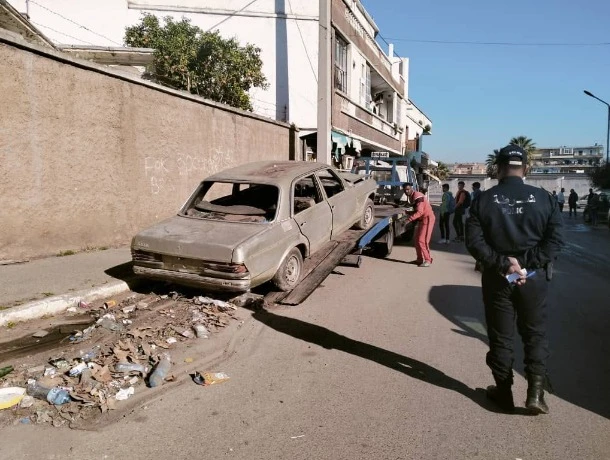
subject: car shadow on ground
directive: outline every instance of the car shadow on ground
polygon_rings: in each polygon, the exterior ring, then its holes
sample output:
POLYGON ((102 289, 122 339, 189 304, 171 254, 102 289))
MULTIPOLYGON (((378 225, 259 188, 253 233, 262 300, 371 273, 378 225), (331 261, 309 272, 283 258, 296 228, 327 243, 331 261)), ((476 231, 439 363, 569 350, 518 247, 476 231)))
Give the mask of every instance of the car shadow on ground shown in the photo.
MULTIPOLYGON (((480 388, 472 389, 460 381, 447 375, 438 369, 415 359, 366 343, 338 334, 324 327, 297 319, 279 315, 264 309, 253 311, 252 317, 269 327, 277 331, 290 336, 325 348, 338 350, 376 363, 414 378, 438 387, 454 391, 470 399, 478 405, 491 412, 501 413, 494 404, 487 400, 484 389, 480 388)), ((523 410, 518 413, 525 413, 523 410)))
MULTIPOLYGON (((593 344, 587 337, 587 331, 581 329, 581 322, 574 321, 573 312, 569 308, 559 309, 553 307, 562 303, 561 294, 551 292, 549 298, 552 314, 550 318, 548 334, 550 343, 551 357, 548 363, 549 375, 551 379, 555 396, 606 418, 610 418, 610 399, 607 386, 602 383, 608 380, 608 360, 598 361, 609 342, 593 344)), ((429 302, 440 314, 452 322, 456 327, 453 332, 488 343, 481 288, 476 286, 452 285, 432 286, 429 292, 429 302)), ((523 346, 515 326, 515 372, 525 377, 523 366, 523 346)), ((472 358, 479 360, 485 367, 485 354, 472 358)), ((524 395, 515 395, 516 401, 524 395)), ((489 380, 493 383, 490 371, 489 380)))

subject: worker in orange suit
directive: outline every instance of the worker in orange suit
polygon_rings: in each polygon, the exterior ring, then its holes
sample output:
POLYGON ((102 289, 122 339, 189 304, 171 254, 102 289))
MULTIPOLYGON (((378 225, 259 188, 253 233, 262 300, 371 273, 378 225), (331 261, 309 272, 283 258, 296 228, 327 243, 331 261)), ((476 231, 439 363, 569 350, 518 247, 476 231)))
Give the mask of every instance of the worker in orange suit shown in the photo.
POLYGON ((429 202, 423 193, 414 190, 412 183, 408 182, 403 185, 403 189, 407 199, 407 205, 414 207, 414 212, 408 216, 408 222, 417 222, 417 226, 414 237, 414 241, 417 257, 416 261, 410 262, 422 267, 429 267, 433 260, 431 256, 429 244, 430 243, 435 222, 435 216, 432 208, 429 202))

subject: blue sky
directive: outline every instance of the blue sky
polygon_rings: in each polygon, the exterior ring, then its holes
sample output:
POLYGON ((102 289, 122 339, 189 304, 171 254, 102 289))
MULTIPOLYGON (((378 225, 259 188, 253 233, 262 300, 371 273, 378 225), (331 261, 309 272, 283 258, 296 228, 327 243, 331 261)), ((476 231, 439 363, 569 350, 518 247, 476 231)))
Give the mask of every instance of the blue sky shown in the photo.
POLYGON ((395 53, 410 58, 410 98, 433 120, 433 135, 424 139, 424 149, 435 159, 451 163, 459 161, 481 161, 496 148, 503 146, 514 136, 525 135, 532 138, 538 146, 606 143, 607 107, 584 94, 584 88, 610 103, 610 46, 496 46, 420 43, 395 39, 455 41, 534 43, 610 43, 610 0, 513 0, 509 2, 482 0, 437 0, 433 2, 394 0, 363 0, 364 5, 377 23, 382 36, 395 45, 395 53))

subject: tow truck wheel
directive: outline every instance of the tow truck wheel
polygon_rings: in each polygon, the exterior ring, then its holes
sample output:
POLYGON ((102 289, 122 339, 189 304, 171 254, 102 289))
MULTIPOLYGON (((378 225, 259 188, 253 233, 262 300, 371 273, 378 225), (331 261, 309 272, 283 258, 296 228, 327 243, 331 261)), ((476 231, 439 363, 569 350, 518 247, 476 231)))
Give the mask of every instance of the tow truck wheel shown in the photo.
POLYGON ((374 204, 370 198, 366 201, 362 216, 360 220, 356 225, 356 228, 363 230, 367 230, 372 226, 375 217, 374 204))
POLYGON ((374 243, 373 248, 373 253, 375 257, 382 258, 388 257, 391 253, 393 249, 395 235, 394 232, 393 225, 388 226, 388 231, 386 235, 386 241, 382 242, 378 242, 374 243))
POLYGON ((298 248, 293 248, 286 256, 272 280, 273 284, 281 291, 289 291, 295 288, 300 281, 303 263, 303 259, 301 253, 298 248))

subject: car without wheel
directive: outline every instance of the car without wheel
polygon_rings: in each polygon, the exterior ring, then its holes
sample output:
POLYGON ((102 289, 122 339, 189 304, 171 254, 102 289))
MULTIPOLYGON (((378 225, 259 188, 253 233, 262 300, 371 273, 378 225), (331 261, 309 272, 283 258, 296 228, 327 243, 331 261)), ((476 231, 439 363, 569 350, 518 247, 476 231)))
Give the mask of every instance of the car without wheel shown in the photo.
POLYGON ((292 161, 274 162, 267 161, 246 164, 210 176, 199 185, 178 214, 138 233, 133 239, 131 245, 134 273, 145 277, 164 280, 214 291, 243 292, 269 281, 282 291, 290 291, 300 282, 304 258, 309 257, 327 243, 352 227, 368 230, 374 222, 374 199, 377 183, 372 179, 348 173, 342 173, 324 164, 292 161))

